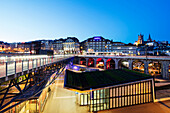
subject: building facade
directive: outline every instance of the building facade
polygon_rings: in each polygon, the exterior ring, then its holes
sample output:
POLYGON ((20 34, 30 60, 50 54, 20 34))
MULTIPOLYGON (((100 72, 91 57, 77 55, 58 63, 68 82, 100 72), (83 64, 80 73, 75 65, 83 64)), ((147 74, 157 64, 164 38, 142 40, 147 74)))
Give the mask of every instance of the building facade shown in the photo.
POLYGON ((112 54, 117 55, 136 55, 136 46, 132 44, 127 44, 120 42, 113 42, 112 40, 106 39, 100 36, 96 36, 98 37, 89 38, 81 43, 81 51, 90 52, 88 53, 97 52, 112 52, 112 54))
POLYGON ((63 44, 64 50, 64 54, 79 54, 80 52, 80 47, 79 40, 77 38, 73 37, 68 37, 63 44))
POLYGON ((61 38, 59 39, 54 40, 53 44, 53 48, 54 54, 64 54, 64 48, 63 44, 65 41, 66 40, 61 38))

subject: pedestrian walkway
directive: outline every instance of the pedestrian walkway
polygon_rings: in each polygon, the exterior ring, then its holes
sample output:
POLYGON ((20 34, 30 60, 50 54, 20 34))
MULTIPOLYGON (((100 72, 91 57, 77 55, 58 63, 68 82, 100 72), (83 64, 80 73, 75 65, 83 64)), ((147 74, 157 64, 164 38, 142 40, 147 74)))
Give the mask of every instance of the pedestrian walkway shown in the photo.
POLYGON ((86 106, 79 106, 76 102, 77 97, 74 91, 69 91, 71 90, 65 89, 63 88, 64 84, 64 73, 57 78, 59 79, 57 79, 55 84, 52 85, 54 85, 51 91, 51 94, 50 94, 45 107, 43 113, 88 113, 88 107, 86 106))
MULTIPOLYGON (((76 103, 77 97, 74 91, 71 91, 67 89, 63 88, 64 84, 64 73, 61 75, 60 75, 53 85, 53 87, 50 94, 45 107, 43 113, 88 113, 88 106, 80 106, 76 103)), ((138 105, 126 107, 119 108, 107 110, 102 111, 98 111, 98 113, 170 113, 170 101, 166 101, 162 102, 150 103, 138 105)))
POLYGON ((138 105, 126 107, 113 109, 102 111, 97 112, 100 113, 170 113, 170 101, 166 101, 164 102, 150 103, 138 105))

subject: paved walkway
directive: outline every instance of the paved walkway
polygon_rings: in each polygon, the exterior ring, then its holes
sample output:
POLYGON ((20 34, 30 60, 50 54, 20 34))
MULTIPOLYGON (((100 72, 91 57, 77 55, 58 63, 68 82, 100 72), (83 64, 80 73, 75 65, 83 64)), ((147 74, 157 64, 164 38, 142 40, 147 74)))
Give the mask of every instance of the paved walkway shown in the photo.
MULTIPOLYGON (((64 72, 56 81, 56 82, 53 86, 45 107, 43 113, 88 113, 88 107, 86 106, 79 106, 76 102, 77 97, 76 96, 75 92, 73 91, 68 90, 63 88, 64 84, 64 72)), ((103 111, 99 111, 96 113, 170 113, 170 101, 164 101, 166 102, 162 102, 150 103, 138 105, 126 107, 113 109, 103 111)))
POLYGON ((150 103, 138 105, 126 107, 114 109, 102 111, 97 112, 100 113, 170 113, 170 101, 166 101, 164 102, 150 103))
POLYGON ((76 97, 77 99, 75 92, 73 91, 69 91, 71 90, 65 89, 63 88, 64 82, 64 75, 61 75, 56 81, 56 83, 55 83, 53 88, 52 89, 51 93, 48 99, 43 113, 88 113, 88 107, 86 106, 79 106, 76 102, 76 97))

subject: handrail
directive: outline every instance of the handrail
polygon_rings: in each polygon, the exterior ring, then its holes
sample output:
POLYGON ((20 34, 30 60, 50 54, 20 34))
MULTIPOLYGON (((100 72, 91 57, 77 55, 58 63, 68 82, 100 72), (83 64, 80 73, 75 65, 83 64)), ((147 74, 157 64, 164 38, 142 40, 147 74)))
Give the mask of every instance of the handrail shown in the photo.
POLYGON ((10 76, 8 75, 17 74, 15 73, 26 71, 31 69, 38 68, 38 67, 53 63, 64 59, 72 56, 67 55, 67 56, 56 55, 54 56, 49 56, 38 58, 32 59, 28 59, 18 60, 20 61, 16 60, 12 61, 0 62, 0 78, 10 76))

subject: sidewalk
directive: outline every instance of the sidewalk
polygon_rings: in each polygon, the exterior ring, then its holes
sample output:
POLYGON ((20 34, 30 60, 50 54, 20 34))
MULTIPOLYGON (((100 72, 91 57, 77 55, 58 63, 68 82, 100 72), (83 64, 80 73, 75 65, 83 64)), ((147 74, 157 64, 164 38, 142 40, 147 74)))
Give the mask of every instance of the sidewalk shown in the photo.
POLYGON ((100 113, 170 113, 170 101, 164 101, 166 102, 162 102, 150 103, 138 105, 126 107, 113 109, 102 111, 97 112, 100 113))
POLYGON ((49 99, 48 99, 43 113, 88 113, 88 107, 86 106, 79 106, 76 102, 76 97, 77 99, 75 92, 73 91, 69 91, 71 90, 65 89, 63 88, 64 82, 64 76, 62 75, 56 80, 56 84, 54 84, 54 86, 49 97, 49 99))
MULTIPOLYGON (((64 82, 64 74, 62 74, 56 81, 56 82, 53 87, 51 91, 51 94, 49 95, 49 99, 48 99, 43 113, 88 113, 88 106, 79 106, 76 102, 76 97, 77 99, 75 92, 73 91, 68 90, 63 88, 64 82)), ((132 106, 119 108, 102 111, 98 111, 97 113, 170 113, 170 101, 162 101, 164 102, 159 102, 143 104, 139 105, 132 106)))

